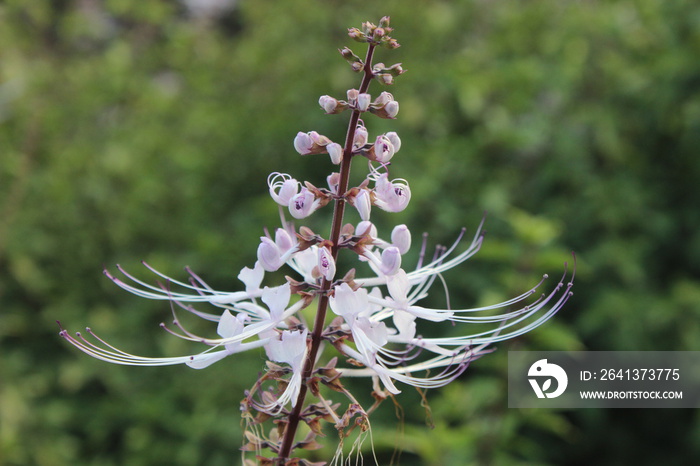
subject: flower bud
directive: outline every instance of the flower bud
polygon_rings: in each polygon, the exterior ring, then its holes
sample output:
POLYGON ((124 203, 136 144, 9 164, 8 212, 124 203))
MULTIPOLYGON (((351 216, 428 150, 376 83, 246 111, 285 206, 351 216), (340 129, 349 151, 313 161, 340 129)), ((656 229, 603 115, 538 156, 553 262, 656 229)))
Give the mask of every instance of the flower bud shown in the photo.
POLYGON ((340 174, 336 172, 333 173, 327 177, 327 183, 331 192, 335 194, 337 194, 339 182, 340 182, 340 174))
POLYGON ((362 221, 357 225, 356 232, 357 236, 363 236, 367 235, 373 238, 377 238, 377 230, 375 225, 369 221, 362 221))
POLYGON ((313 147, 313 141, 309 134, 301 132, 298 133, 294 140, 294 147, 297 152, 302 155, 305 155, 310 153, 313 147))
POLYGON ((389 85, 393 84, 393 78, 394 77, 389 74, 383 73, 377 73, 379 74, 374 74, 375 79, 381 84, 385 85, 389 85))
POLYGON ((384 107, 384 111, 389 119, 394 119, 398 113, 399 109, 399 103, 396 101, 391 101, 384 107))
POLYGON ((366 36, 357 28, 349 28, 348 31, 348 35, 354 40, 360 42, 366 42, 366 36))
POLYGON ((318 267, 321 274, 326 280, 330 281, 334 278, 336 271, 336 266, 330 250, 325 246, 319 248, 318 253, 318 267))
POLYGON ((361 93, 363 94, 359 94, 357 101, 356 107, 359 111, 363 112, 367 111, 371 102, 371 95, 366 93, 361 93))
POLYGON ((390 49, 395 49, 401 46, 400 45, 395 39, 391 38, 388 39, 388 40, 381 42, 383 43, 381 44, 390 49))
POLYGON ((370 217, 371 208, 371 204, 370 193, 365 189, 360 189, 360 191, 355 197, 354 201, 354 205, 363 221, 368 221, 370 217))
POLYGON ((278 270, 283 264, 278 246, 269 238, 265 237, 261 237, 261 242, 257 250, 257 257, 259 262, 265 271, 272 272, 278 270))
POLYGON ((399 137, 396 132, 389 132, 384 135, 388 138, 391 143, 394 149, 394 153, 398 152, 400 150, 401 146, 401 141, 399 137))
POLYGON ((401 255, 399 249, 396 247, 392 246, 387 248, 382 252, 381 259, 382 264, 380 268, 381 272, 387 275, 393 275, 397 273, 400 269, 401 265, 401 255))
POLYGON ((359 91, 355 89, 351 89, 347 91, 347 97, 348 101, 351 105, 355 104, 357 100, 359 95, 359 91))
POLYGON ((353 142, 353 147, 356 149, 362 148, 367 142, 368 137, 368 133, 365 127, 361 125, 358 125, 355 134, 353 142))
POLYGON ((327 114, 331 114, 335 113, 338 106, 338 101, 333 97, 326 95, 324 95, 319 98, 319 104, 324 110, 327 114))
POLYGON ((382 107, 394 100, 393 95, 388 92, 384 91, 380 93, 380 94, 377 98, 373 103, 373 106, 378 107, 382 107))
POLYGON ((397 225, 392 231, 391 237, 392 245, 398 248, 399 252, 403 255, 410 249, 411 241, 411 235, 410 231, 406 225, 402 224, 403 225, 397 225))
POLYGON ((315 131, 305 133, 299 132, 294 140, 294 148, 302 155, 309 155, 327 153, 326 146, 332 142, 325 136, 321 135, 315 131))
POLYGON ((327 150, 330 156, 331 160, 333 164, 338 165, 342 161, 343 155, 343 148, 337 143, 331 143, 326 146, 326 150, 327 150))
POLYGON ((294 241, 287 231, 281 228, 277 228, 275 235, 275 243, 279 250, 280 254, 283 254, 290 250, 295 245, 294 241))

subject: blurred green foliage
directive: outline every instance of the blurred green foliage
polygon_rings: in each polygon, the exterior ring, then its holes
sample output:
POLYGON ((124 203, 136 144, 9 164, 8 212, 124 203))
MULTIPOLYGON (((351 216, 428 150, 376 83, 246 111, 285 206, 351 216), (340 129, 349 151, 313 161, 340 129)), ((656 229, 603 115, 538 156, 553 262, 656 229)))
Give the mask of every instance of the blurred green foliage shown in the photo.
MULTIPOLYGON (((297 131, 316 130, 340 141, 345 131, 345 118, 324 116, 315 103, 320 94, 342 95, 358 81, 334 50, 345 45, 360 49, 345 36, 344 29, 389 14, 402 48, 378 57, 409 69, 391 90, 402 106, 397 122, 366 121, 371 133, 395 129, 404 141, 392 172, 412 183, 413 203, 403 214, 372 217, 384 228, 400 222, 429 230, 431 242, 450 242, 463 225, 473 229, 487 210, 487 242, 475 260, 449 277, 452 302, 467 306, 505 299, 532 286, 542 273, 558 274, 573 248, 579 262, 574 297, 553 321, 477 362, 458 382, 428 394, 430 410, 422 408, 420 395, 407 389, 399 398, 404 420, 399 421, 389 401, 372 417, 375 449, 383 465, 402 444, 401 465, 482 464, 695 464, 700 462, 700 420, 693 410, 515 410, 506 408, 506 350, 700 350, 700 160, 700 6, 691 0, 385 1, 232 2, 233 8, 205 18, 175 1, 7 0, 0 3, 0 340, 0 465, 238 465, 241 433, 238 403, 263 366, 262 355, 243 355, 198 372, 185 367, 139 368, 108 365, 77 353, 58 336, 57 319, 73 331, 86 324, 120 348, 152 356, 183 354, 199 350, 167 336, 156 326, 170 314, 166 303, 148 302, 120 291, 100 271, 118 262, 137 273, 142 259, 172 276, 185 277, 181 267, 189 265, 216 288, 236 290, 238 269, 252 264, 262 227, 277 225, 276 208, 267 195, 266 175, 276 169, 321 185, 330 166, 313 157, 298 158, 290 143, 297 131)), ((307 223, 322 232, 328 218, 321 212, 307 223)))

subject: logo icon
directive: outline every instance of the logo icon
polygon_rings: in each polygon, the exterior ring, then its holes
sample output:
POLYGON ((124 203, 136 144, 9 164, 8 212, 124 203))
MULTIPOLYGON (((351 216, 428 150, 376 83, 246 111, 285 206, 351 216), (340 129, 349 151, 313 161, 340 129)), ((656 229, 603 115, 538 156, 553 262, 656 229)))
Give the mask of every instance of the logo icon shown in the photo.
POLYGON ((528 379, 534 391, 538 398, 555 398, 561 395, 566 389, 568 382, 568 378, 566 372, 558 365, 547 362, 547 359, 541 359, 532 364, 528 372, 528 377, 535 377, 528 379), (557 384, 555 391, 549 391, 552 384, 552 379, 556 379, 557 384), (542 379, 542 385, 539 384, 538 379, 542 379))

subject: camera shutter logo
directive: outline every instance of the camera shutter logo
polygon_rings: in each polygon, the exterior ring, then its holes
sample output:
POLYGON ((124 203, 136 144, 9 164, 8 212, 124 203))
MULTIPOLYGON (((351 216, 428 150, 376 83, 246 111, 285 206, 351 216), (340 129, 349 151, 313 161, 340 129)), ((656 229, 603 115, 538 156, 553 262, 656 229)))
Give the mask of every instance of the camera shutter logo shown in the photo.
POLYGON ((566 389, 568 382, 568 378, 566 372, 558 365, 552 363, 548 363, 546 359, 541 359, 532 364, 528 372, 529 381, 534 391, 538 398, 555 398, 561 395, 566 389), (556 390, 550 391, 553 378, 557 383, 556 390), (543 384, 540 385, 540 379, 543 384))

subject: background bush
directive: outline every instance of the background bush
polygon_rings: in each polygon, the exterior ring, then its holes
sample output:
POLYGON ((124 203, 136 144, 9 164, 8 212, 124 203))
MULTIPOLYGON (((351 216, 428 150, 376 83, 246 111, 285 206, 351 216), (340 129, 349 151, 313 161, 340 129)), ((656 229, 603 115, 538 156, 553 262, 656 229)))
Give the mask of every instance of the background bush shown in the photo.
MULTIPOLYGON (((395 128, 404 141, 393 172, 411 182, 413 203, 403 214, 374 218, 385 227, 401 222, 429 230, 431 242, 450 242, 463 225, 473 230, 487 210, 487 240, 478 257, 450 277, 452 302, 467 306, 502 300, 530 287, 542 273, 558 274, 574 249, 579 262, 574 297, 553 321, 479 361, 457 382, 429 394, 430 413, 420 406, 420 396, 408 389, 399 398, 405 418, 399 423, 389 402, 372 417, 376 451, 385 465, 398 443, 404 445, 400 464, 692 464, 700 461, 700 426, 696 410, 508 410, 505 375, 507 350, 700 350, 700 215, 697 184, 700 179, 700 8, 692 0, 539 1, 348 1, 231 2, 231 8, 207 17, 176 1, 5 1, 0 8, 0 465, 237 465, 240 432, 238 403, 265 363, 260 355, 244 355, 196 372, 185 367, 139 368, 108 365, 81 355, 58 337, 57 319, 72 331, 88 325, 119 347, 150 356, 185 354, 198 350, 164 334, 157 325, 170 314, 166 303, 144 301, 121 291, 100 273, 118 263, 139 274, 143 259, 171 276, 184 277, 183 265, 191 266, 216 288, 236 289, 239 269, 252 264, 262 227, 277 225, 276 208, 267 196, 266 173, 278 169, 321 184, 329 166, 295 155, 291 142, 297 131, 316 130, 339 141, 345 133, 345 118, 324 116, 316 104, 319 94, 341 95, 358 81, 334 50, 351 44, 344 29, 389 14, 402 48, 378 57, 409 69, 391 90, 402 107, 397 122, 367 121, 371 134, 395 128)), ((324 215, 317 214, 309 223, 322 232, 324 215)))

